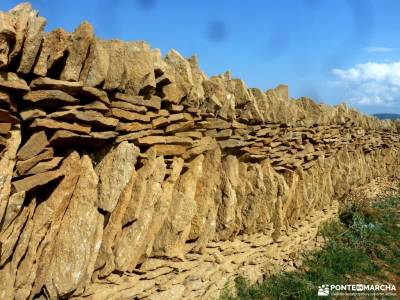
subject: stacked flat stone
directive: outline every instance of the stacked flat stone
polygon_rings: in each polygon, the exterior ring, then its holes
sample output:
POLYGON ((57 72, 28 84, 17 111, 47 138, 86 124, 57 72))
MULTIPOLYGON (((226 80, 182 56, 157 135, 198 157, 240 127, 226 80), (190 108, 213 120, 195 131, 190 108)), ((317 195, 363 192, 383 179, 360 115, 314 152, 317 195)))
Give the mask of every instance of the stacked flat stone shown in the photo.
POLYGON ((186 59, 172 49, 165 57, 144 42, 128 42, 96 39, 91 25, 84 21, 72 34, 60 29, 44 33, 45 19, 26 2, 0 15, 0 299, 62 298, 109 299, 214 299, 232 276, 247 275, 256 280, 272 270, 285 258, 313 240, 320 224, 337 211, 337 204, 353 187, 368 183, 373 177, 398 173, 400 162, 400 132, 398 123, 365 116, 343 105, 334 107, 315 103, 309 98, 289 99, 287 86, 282 85, 264 92, 246 87, 242 80, 231 78, 229 73, 209 78, 200 70, 195 57, 186 59))

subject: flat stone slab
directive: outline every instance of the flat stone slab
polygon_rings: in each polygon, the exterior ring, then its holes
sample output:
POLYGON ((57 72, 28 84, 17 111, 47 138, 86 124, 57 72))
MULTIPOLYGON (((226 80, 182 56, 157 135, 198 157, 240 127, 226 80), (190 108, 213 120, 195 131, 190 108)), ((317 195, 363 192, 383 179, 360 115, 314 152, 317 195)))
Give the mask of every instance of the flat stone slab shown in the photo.
POLYGON ((8 110, 0 109, 0 122, 15 124, 19 123, 19 119, 10 113, 8 110))
POLYGON ((68 94, 60 90, 37 90, 26 93, 23 97, 24 100, 41 106, 54 106, 65 105, 78 104, 79 100, 68 94))
POLYGON ((116 93, 114 99, 127 102, 132 104, 137 105, 148 107, 156 109, 160 109, 161 107, 161 99, 157 97, 154 97, 146 101, 143 97, 139 96, 124 94, 120 93, 116 93))
POLYGON ((49 143, 46 135, 44 131, 39 131, 41 132, 34 133, 28 140, 19 150, 17 154, 18 159, 21 160, 27 160, 33 157, 43 151, 44 148, 48 146, 49 143))
POLYGON ((21 191, 29 192, 34 190, 42 186, 43 186, 52 181, 63 176, 64 176, 64 174, 58 170, 54 171, 51 171, 38 174, 27 177, 20 180, 15 181, 12 183, 13 189, 17 192, 23 192, 21 191))
POLYGON ((74 132, 86 134, 90 133, 91 129, 91 125, 72 123, 74 124, 54 120, 50 119, 35 119, 29 126, 29 128, 36 129, 36 128, 45 129, 66 130, 68 130, 74 132))
POLYGON ((6 72, 0 71, 0 88, 7 89, 5 90, 24 92, 28 92, 30 89, 25 80, 19 78, 17 74, 10 72, 6 72))
POLYGON ((67 121, 76 121, 80 122, 87 123, 94 127, 105 128, 115 128, 119 122, 117 118, 106 117, 102 114, 100 112, 87 110, 89 111, 67 110, 69 111, 65 111, 57 112, 47 115, 47 118, 64 120, 67 121))
POLYGON ((69 94, 75 94, 82 90, 83 86, 83 82, 73 82, 61 80, 52 79, 47 77, 39 77, 31 82, 29 87, 33 90, 59 90, 65 92, 69 94))

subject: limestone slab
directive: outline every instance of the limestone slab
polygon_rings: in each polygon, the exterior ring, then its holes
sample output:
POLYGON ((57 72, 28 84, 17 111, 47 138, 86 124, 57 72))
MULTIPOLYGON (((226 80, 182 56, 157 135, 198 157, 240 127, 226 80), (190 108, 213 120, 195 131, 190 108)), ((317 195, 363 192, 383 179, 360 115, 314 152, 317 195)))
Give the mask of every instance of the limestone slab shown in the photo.
POLYGON ((46 135, 44 131, 40 131, 33 134, 27 141, 19 150, 17 154, 18 159, 21 160, 27 160, 42 152, 45 147, 48 146, 48 140, 46 135))

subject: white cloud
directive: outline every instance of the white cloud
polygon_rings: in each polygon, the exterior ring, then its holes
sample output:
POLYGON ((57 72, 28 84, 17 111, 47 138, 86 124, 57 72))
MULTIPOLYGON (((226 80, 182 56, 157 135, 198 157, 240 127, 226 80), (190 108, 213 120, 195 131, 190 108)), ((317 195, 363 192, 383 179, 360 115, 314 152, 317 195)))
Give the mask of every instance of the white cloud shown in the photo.
POLYGON ((364 105, 393 106, 400 102, 400 60, 399 62, 387 63, 377 63, 369 62, 364 64, 360 64, 348 69, 333 69, 332 73, 338 78, 340 86, 346 88, 350 102, 357 104, 364 105))
POLYGON ((365 51, 373 53, 376 52, 388 52, 396 50, 395 48, 385 47, 383 47, 372 46, 364 48, 365 51))

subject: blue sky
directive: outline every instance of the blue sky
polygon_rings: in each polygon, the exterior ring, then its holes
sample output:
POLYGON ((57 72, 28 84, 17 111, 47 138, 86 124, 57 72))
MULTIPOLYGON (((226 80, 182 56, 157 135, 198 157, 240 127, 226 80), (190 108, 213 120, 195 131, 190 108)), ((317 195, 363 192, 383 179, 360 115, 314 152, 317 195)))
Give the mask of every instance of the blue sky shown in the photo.
MULTIPOLYGON (((288 83, 291 97, 308 96, 318 101, 334 105, 344 101, 366 113, 389 112, 400 112, 400 40, 399 36, 400 20, 400 0, 283 0, 279 1, 259 0, 194 0, 190 1, 168 0, 79 0, 31 0, 32 5, 48 20, 47 31, 59 27, 72 31, 85 19, 95 26, 96 35, 102 38, 116 38, 126 40, 145 40, 164 54, 172 47, 185 56, 197 55, 202 69, 210 76, 230 70, 233 76, 243 79, 249 87, 257 87, 265 90, 281 83, 288 83)), ((1 0, 0 10, 8 10, 20 1, 1 0)))

